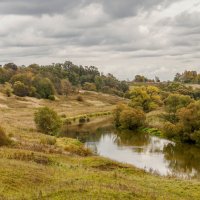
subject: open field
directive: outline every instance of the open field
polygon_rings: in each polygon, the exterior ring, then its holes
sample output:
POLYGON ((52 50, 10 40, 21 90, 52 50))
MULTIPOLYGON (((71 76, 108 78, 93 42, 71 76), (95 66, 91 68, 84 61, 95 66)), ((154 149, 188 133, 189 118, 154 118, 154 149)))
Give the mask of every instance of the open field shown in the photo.
MULTIPOLYGON (((71 199, 142 199, 191 200, 198 200, 200 196, 200 183, 195 180, 188 181, 167 177, 166 178, 152 175, 128 165, 122 164, 92 155, 81 143, 73 139, 61 138, 57 138, 55 144, 49 144, 48 139, 54 138, 38 132, 35 127, 33 119, 34 113, 36 109, 42 106, 48 106, 55 109, 61 115, 65 114, 68 117, 98 112, 103 112, 112 111, 116 103, 124 100, 118 97, 93 93, 82 94, 84 102, 76 101, 77 95, 73 95, 69 97, 60 97, 55 101, 41 100, 33 98, 18 98, 14 96, 8 98, 0 93, 0 123, 14 142, 12 146, 0 148, 0 200, 44 199, 56 199, 60 200, 71 199)), ((101 122, 96 119, 99 124, 101 122)))
POLYGON ((53 108, 60 115, 65 114, 66 118, 70 117, 74 117, 91 113, 108 112, 112 111, 116 103, 124 100, 121 98, 113 96, 109 96, 104 94, 99 94, 86 92, 80 95, 83 97, 83 102, 77 101, 76 99, 78 95, 77 94, 67 97, 59 96, 58 100, 54 101, 32 98, 29 97, 21 98, 14 96, 9 98, 0 93, 0 123, 6 130, 7 134, 12 134, 19 139, 20 136, 22 140, 26 138, 36 140, 40 136, 37 131, 33 120, 34 116, 34 113, 39 107, 46 106, 53 108))

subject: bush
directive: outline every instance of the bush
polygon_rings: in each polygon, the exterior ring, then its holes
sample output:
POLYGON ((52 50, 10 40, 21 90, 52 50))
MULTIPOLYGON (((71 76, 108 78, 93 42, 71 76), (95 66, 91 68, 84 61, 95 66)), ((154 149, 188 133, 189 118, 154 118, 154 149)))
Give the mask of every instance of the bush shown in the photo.
MULTIPOLYGON (((200 144, 200 111, 199 113, 200 107, 200 101, 193 102, 193 100, 190 104, 177 110, 175 114, 176 121, 174 123, 166 122, 163 127, 163 131, 166 137, 171 138, 177 139, 183 142, 190 143, 200 144)), ((174 102, 174 105, 178 103, 176 102, 174 102)), ((183 101, 184 103, 187 101, 183 101)))
POLYGON ((178 110, 177 114, 179 121, 176 125, 180 126, 181 127, 180 134, 181 140, 187 142, 192 142, 199 143, 199 138, 198 134, 200 133, 200 101, 196 101, 196 102, 190 104, 186 107, 179 110, 178 110))
POLYGON ((69 81, 69 80, 64 79, 62 80, 61 81, 61 86, 62 94, 67 96, 68 95, 72 92, 72 86, 70 82, 69 81))
POLYGON ((191 134, 191 139, 196 142, 196 144, 200 145, 200 130, 196 131, 195 130, 193 134, 191 134))
POLYGON ((38 129, 39 130, 45 133, 45 134, 56 135, 60 129, 62 124, 61 119, 55 111, 47 107, 45 107, 38 109, 38 110, 35 114, 35 119, 34 119, 38 129))
POLYGON ((113 116, 114 122, 116 127, 120 127, 121 123, 120 125, 120 115, 122 111, 126 108, 127 108, 127 105, 123 104, 118 104, 116 108, 115 108, 113 112, 113 116))
POLYGON ((82 117, 79 118, 79 124, 83 124, 86 123, 86 118, 82 116, 82 117))
POLYGON ((36 88, 32 86, 30 87, 29 88, 29 96, 33 97, 37 97, 36 88))
POLYGON ((138 109, 133 108, 129 108, 124 110, 123 110, 120 115, 120 123, 122 128, 127 129, 133 130, 143 126, 145 122, 145 116, 144 112, 138 109))
POLYGON ((73 122, 69 119, 66 119, 65 122, 66 125, 71 125, 72 123, 73 122))
POLYGON ((82 102, 83 102, 83 97, 79 95, 80 96, 77 96, 76 100, 82 102))
POLYGON ((169 122, 165 122, 167 123, 164 123, 163 127, 163 131, 165 136, 166 137, 170 139, 171 139, 178 135, 178 131, 176 125, 169 122))
POLYGON ((54 101, 55 101, 55 96, 54 95, 50 95, 48 98, 49 100, 54 101))
POLYGON ((116 126, 125 129, 133 130, 143 126, 145 122, 146 117, 145 116, 144 112, 142 110, 134 108, 132 108, 124 104, 121 104, 117 106, 117 107, 114 111, 114 121, 116 126))
POLYGON ((85 90, 92 91, 96 91, 97 89, 95 84, 93 83, 85 82, 83 86, 84 91, 85 90))
POLYGON ((16 75, 12 76, 11 80, 10 81, 11 84, 13 84, 18 81, 21 81, 19 82, 24 83, 24 85, 29 86, 31 85, 31 82, 33 77, 32 73, 26 73, 20 72, 22 73, 17 73, 16 75))
POLYGON ((79 124, 83 124, 90 121, 89 117, 85 116, 81 116, 79 119, 79 124))
POLYGON ((55 145, 56 143, 56 138, 54 137, 45 137, 46 138, 42 138, 40 141, 40 143, 46 145, 46 144, 49 145, 55 145))
POLYGON ((53 85, 49 78, 36 77, 33 81, 33 84, 36 89, 36 92, 38 97, 47 99, 52 98, 49 96, 53 96, 55 94, 55 90, 53 85))
POLYGON ((28 96, 29 94, 29 88, 28 87, 24 85, 25 84, 19 81, 18 81, 16 82, 15 82, 13 86, 14 94, 21 97, 28 96))
POLYGON ((0 129, 0 146, 4 146, 7 145, 11 143, 10 139, 6 136, 5 132, 1 126, 0 129))
POLYGON ((6 97, 10 97, 11 96, 13 91, 12 86, 10 83, 6 82, 4 86, 4 93, 8 96, 6 97))
POLYGON ((66 114, 62 113, 64 114, 61 114, 61 118, 66 118, 67 117, 66 114))
POLYGON ((165 108, 168 113, 173 113, 173 114, 177 112, 178 109, 188 106, 192 101, 193 103, 193 101, 190 96, 177 94, 172 94, 170 95, 169 95, 165 101, 165 102, 166 107, 165 108))

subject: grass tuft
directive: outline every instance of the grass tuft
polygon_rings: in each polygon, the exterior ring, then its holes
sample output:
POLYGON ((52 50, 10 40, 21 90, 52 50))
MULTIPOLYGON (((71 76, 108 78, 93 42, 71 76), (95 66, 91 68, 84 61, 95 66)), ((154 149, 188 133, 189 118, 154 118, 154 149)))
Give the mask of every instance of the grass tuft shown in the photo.
POLYGON ((0 146, 6 146, 10 144, 11 144, 11 140, 9 138, 9 136, 8 138, 3 128, 1 126, 0 128, 0 146))

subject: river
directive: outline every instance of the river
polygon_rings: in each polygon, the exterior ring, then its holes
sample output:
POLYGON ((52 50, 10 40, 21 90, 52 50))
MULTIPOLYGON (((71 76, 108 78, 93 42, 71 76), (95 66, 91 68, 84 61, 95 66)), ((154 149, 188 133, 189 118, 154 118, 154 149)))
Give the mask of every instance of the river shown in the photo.
POLYGON ((121 131, 117 130, 110 125, 104 125, 94 126, 90 126, 86 125, 69 127, 66 128, 63 134, 68 137, 70 137, 78 139, 86 145, 89 148, 99 155, 105 157, 124 163, 131 164, 139 168, 152 173, 161 175, 166 176, 173 176, 185 179, 191 179, 193 178, 200 179, 200 148, 195 147, 197 146, 182 144, 177 144, 168 140, 142 133, 131 131, 121 131))

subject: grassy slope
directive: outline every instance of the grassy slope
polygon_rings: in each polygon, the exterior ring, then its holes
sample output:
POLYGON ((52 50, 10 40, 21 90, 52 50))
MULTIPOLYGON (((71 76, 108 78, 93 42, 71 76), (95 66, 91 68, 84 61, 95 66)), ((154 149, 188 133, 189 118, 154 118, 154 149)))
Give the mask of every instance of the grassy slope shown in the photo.
MULTIPOLYGON (((62 98, 55 102, 34 99, 30 98, 20 99, 16 99, 16 97, 7 98, 0 94, 0 124, 5 128, 7 133, 11 135, 16 142, 15 146, 0 148, 0 199, 68 199, 168 199, 199 199, 200 195, 200 183, 196 181, 185 181, 172 178, 164 178, 151 175, 128 165, 124 165, 99 157, 93 156, 83 157, 64 151, 62 146, 65 140, 61 138, 57 139, 57 144, 52 146, 39 143, 42 138, 50 137, 37 132, 34 125, 33 118, 33 114, 36 108, 40 106, 47 105, 54 108, 61 114, 65 113, 68 117, 93 112, 106 111, 112 110, 116 102, 121 99, 102 95, 90 94, 83 95, 87 101, 81 102, 76 102, 76 96, 72 96, 66 99, 62 98)), ((81 148, 83 147, 76 141, 65 139, 70 143, 74 144, 81 148)))

